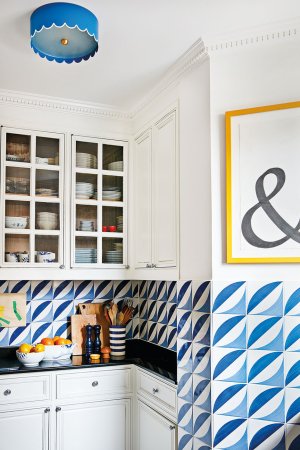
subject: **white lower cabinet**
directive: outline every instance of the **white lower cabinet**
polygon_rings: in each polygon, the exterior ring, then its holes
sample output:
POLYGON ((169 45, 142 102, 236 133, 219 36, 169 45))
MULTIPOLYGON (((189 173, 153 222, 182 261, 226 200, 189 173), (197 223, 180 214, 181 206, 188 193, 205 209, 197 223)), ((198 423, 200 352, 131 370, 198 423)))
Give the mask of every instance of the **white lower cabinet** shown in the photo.
POLYGON ((85 449, 92 450, 98 450, 102 449, 109 450, 130 450, 130 400, 114 400, 107 402, 106 401, 62 406, 57 412, 57 439, 56 450, 81 450, 85 449))
POLYGON ((138 400, 137 409, 137 450, 175 450, 177 447, 176 440, 176 428, 175 424, 167 419, 140 400, 138 400))
POLYGON ((9 410, 4 412, 0 412, 0 446, 1 450, 49 450, 49 408, 33 408, 26 410, 9 410))

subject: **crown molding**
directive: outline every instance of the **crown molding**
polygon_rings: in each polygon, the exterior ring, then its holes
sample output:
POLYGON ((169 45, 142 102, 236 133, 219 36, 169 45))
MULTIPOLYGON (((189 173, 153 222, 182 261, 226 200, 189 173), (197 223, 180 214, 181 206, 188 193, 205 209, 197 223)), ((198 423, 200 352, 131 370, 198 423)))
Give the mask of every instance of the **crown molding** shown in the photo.
POLYGON ((178 84, 184 75, 185 75, 196 66, 201 64, 208 58, 208 54, 201 38, 188 49, 167 71, 161 80, 154 87, 131 111, 131 117, 133 118, 140 112, 148 106, 165 90, 178 84))
POLYGON ((98 117, 108 119, 123 120, 127 120, 131 119, 131 113, 111 106, 94 103, 83 103, 65 99, 46 96, 42 96, 21 92, 5 90, 0 90, 0 102, 9 105, 38 109, 57 112, 70 113, 98 117))

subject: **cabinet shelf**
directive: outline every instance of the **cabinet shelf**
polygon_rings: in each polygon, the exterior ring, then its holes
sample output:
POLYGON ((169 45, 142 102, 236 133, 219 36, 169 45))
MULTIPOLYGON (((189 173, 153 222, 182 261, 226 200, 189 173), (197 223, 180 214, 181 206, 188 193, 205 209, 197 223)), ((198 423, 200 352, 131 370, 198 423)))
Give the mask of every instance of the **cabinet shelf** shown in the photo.
POLYGON ((34 195, 34 199, 36 202, 55 203, 60 203, 61 199, 57 197, 43 196, 36 195, 35 197, 34 195))
POLYGON ((76 231, 75 234, 75 236, 90 237, 96 237, 98 236, 98 232, 92 231, 89 232, 85 231, 76 231))
POLYGON ((112 207, 116 207, 123 208, 124 206, 124 202, 122 201, 106 201, 102 200, 102 205, 105 206, 112 207))
POLYGON ((122 171, 114 171, 106 170, 102 170, 102 174, 106 176, 113 176, 122 177, 124 176, 124 172, 122 171))
POLYGON ((102 237, 109 238, 122 238, 124 237, 124 233, 118 232, 102 232, 101 235, 102 237))
POLYGON ((9 228, 5 228, 4 231, 5 234, 14 234, 14 235, 18 234, 22 235, 26 235, 30 234, 30 229, 19 229, 9 228))
POLYGON ((98 201, 95 199, 75 199, 75 203, 78 205, 88 205, 93 206, 97 205, 98 201))
POLYGON ((54 236, 59 236, 60 234, 60 230, 49 230, 35 229, 34 231, 35 235, 39 235, 54 236))
POLYGON ((28 162, 9 161, 8 161, 4 161, 6 162, 4 163, 6 167, 19 168, 32 168, 32 164, 28 162))
POLYGON ((40 164, 35 164, 36 169, 42 170, 59 171, 60 171, 60 166, 56 165, 40 164))
POLYGON ((98 169, 84 168, 76 167, 76 170, 75 168, 76 173, 87 174, 92 174, 97 175, 98 173, 98 169))

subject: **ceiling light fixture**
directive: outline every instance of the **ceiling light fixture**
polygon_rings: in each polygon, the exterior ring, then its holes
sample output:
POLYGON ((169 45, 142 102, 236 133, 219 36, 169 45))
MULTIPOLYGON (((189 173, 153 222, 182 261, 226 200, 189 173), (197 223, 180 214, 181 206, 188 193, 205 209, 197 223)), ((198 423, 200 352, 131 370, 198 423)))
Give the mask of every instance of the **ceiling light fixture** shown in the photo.
POLYGON ((98 49, 98 21, 96 17, 92 12, 85 8, 76 4, 61 2, 46 4, 38 8, 32 13, 30 22, 31 30, 31 46, 36 53, 50 61, 55 61, 59 63, 65 62, 69 64, 73 62, 80 62, 94 56, 98 49))

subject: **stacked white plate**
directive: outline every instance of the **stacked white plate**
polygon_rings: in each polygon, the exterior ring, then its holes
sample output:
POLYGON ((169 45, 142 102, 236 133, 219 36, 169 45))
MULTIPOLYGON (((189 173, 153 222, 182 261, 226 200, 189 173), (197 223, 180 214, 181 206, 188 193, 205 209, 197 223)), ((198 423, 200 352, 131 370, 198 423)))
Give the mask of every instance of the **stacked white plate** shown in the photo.
POLYGON ((75 251, 75 262, 81 264, 81 263, 85 264, 92 263, 97 263, 97 249, 93 248, 76 248, 75 251))
POLYGON ((110 251, 106 251, 106 259, 108 263, 121 264, 122 264, 123 260, 123 250, 112 250, 110 251))
POLYGON ((95 231, 95 221, 93 220, 80 220, 79 231, 95 231))
POLYGON ((77 152, 76 155, 76 167, 87 168, 97 169, 97 160, 96 156, 88 153, 83 153, 77 152))
POLYGON ((123 161, 117 161, 115 162, 109 163, 108 166, 108 170, 115 171, 123 171, 123 161))
POLYGON ((36 195, 48 197, 55 196, 55 197, 59 194, 54 190, 56 189, 44 188, 37 188, 36 191, 36 195))
POLYGON ((104 187, 102 193, 102 199, 106 201, 118 201, 120 200, 122 195, 121 191, 119 187, 104 187))
POLYGON ((92 183, 84 182, 76 182, 76 198, 81 199, 88 199, 93 197, 94 191, 94 186, 92 183))
POLYGON ((117 219, 117 231, 119 232, 123 232, 123 216, 119 216, 115 219, 117 219))
POLYGON ((58 214, 57 213, 49 212, 38 212, 37 215, 37 225, 39 229, 49 230, 53 230, 57 229, 58 218, 58 214))

